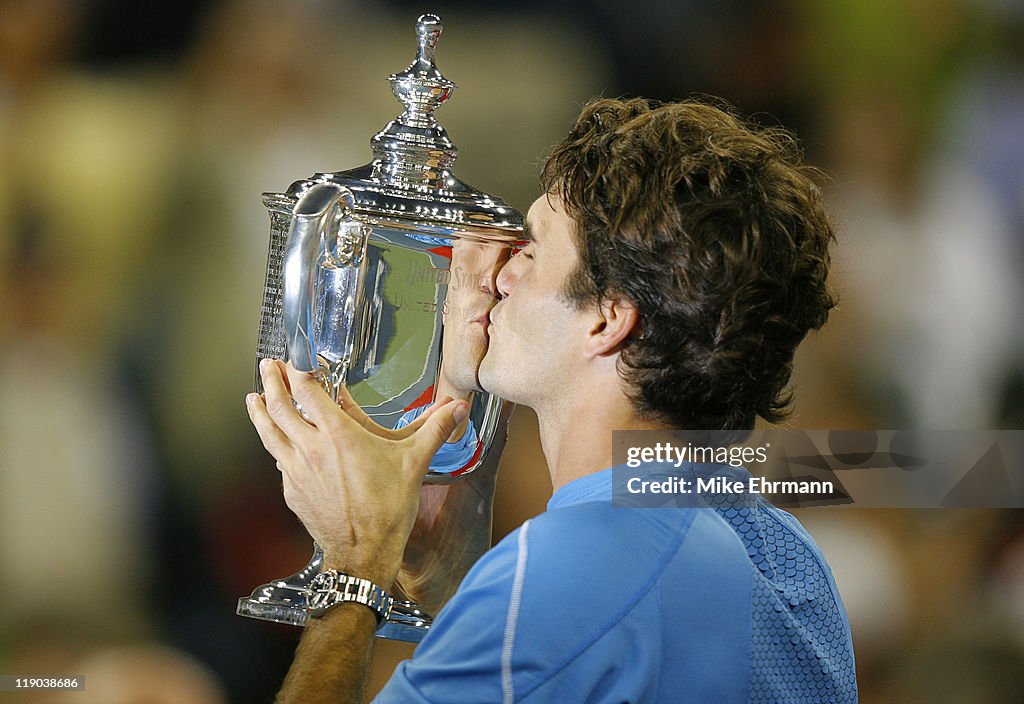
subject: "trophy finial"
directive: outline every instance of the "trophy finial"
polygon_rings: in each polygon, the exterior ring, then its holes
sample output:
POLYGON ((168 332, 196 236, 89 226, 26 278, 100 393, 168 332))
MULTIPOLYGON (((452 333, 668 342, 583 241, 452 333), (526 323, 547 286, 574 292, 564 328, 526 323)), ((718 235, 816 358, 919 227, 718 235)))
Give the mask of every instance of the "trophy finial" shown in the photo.
POLYGON ((418 47, 415 59, 403 72, 389 76, 394 95, 405 108, 403 113, 389 124, 371 140, 378 174, 387 181, 407 187, 439 187, 443 180, 443 173, 456 159, 458 151, 434 116, 434 111, 450 97, 456 85, 441 74, 435 63, 435 48, 443 27, 440 17, 433 14, 421 15, 416 24, 418 47))
POLYGON ((419 46, 417 62, 422 62, 433 66, 435 59, 435 49, 437 41, 443 30, 443 25, 440 18, 433 14, 424 14, 419 17, 416 26, 416 30, 419 40, 419 46))
POLYGON ((416 57, 404 72, 391 75, 392 89, 397 99, 405 106, 406 110, 400 119, 405 124, 419 128, 436 126, 432 113, 451 95, 455 87, 454 83, 445 78, 437 68, 435 52, 437 41, 443 30, 441 19, 437 15, 425 14, 420 16, 416 24, 416 31, 418 39, 418 48, 416 57))

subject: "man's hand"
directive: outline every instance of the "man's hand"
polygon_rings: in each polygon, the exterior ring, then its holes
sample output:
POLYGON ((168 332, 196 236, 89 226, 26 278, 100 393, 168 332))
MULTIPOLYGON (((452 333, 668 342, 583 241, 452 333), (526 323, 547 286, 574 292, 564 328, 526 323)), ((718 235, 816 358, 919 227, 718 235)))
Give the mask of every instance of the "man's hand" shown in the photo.
POLYGON ((420 486, 432 457, 470 410, 465 402, 441 400, 408 427, 393 432, 374 423, 342 388, 336 405, 312 376, 275 360, 263 360, 260 368, 265 395, 250 394, 246 399, 249 415, 266 449, 275 457, 283 479, 285 501, 325 552, 325 565, 372 581, 390 591, 418 510, 420 486), (292 397, 301 405, 308 421, 294 408, 292 397))

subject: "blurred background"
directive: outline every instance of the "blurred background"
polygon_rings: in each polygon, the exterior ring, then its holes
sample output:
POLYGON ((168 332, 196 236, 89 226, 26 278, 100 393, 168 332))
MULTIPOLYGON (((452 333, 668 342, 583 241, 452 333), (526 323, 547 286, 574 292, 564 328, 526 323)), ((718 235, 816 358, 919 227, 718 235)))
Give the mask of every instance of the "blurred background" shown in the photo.
MULTIPOLYGON (((460 88, 438 116, 459 148, 458 176, 525 209, 536 195, 539 162, 589 97, 635 95, 675 100, 695 93, 720 96, 763 124, 784 125, 800 134, 809 161, 831 174, 825 188, 840 226, 834 280, 843 302, 826 329, 805 343, 798 358, 796 428, 1024 428, 1024 5, 1018 0, 642 0, 391 2, 228 0, 0 0, 0 674, 85 674, 88 688, 65 699, 81 704, 270 702, 290 662, 299 630, 235 617, 236 598, 305 564, 310 541, 281 500, 277 473, 248 422, 242 398, 250 388, 269 227, 259 196, 316 172, 348 169, 369 161, 368 138, 399 112, 385 79, 413 59, 415 17, 432 10, 445 20, 437 63, 460 88)), ((863 702, 1024 702, 1024 514, 1010 510, 804 510, 799 513, 830 559, 852 621, 863 702)), ((495 519, 496 540, 543 509, 551 490, 530 411, 518 410, 502 465, 495 519)), ((375 652, 373 692, 412 646, 382 641, 375 652)), ((60 702, 60 697, 16 695, 19 702, 60 702)))

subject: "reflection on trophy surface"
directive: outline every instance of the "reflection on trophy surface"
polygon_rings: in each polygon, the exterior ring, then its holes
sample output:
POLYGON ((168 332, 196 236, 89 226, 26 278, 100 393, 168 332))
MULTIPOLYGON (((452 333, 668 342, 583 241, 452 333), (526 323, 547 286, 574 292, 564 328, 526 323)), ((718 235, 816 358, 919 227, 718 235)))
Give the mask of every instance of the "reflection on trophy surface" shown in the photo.
POLYGON ((475 242, 460 238, 452 245, 451 274, 443 312, 445 334, 442 344, 443 354, 438 391, 458 399, 469 400, 473 392, 481 391, 478 378, 479 366, 487 349, 489 313, 498 299, 496 279, 502 265, 507 261, 510 251, 509 247, 485 242, 475 242))
MULTIPOLYGON (((442 311, 443 330, 441 360, 436 386, 435 398, 448 397, 473 402, 475 393, 482 391, 478 380, 479 366, 487 349, 489 312, 497 301, 496 278, 502 264, 508 259, 508 245, 459 239, 451 246, 451 269, 442 311)), ((477 450, 478 431, 471 417, 461 423, 449 440, 437 453, 431 467, 433 472, 448 473, 458 471, 468 464, 477 450)), ((426 403, 403 414, 395 428, 400 428, 412 422, 429 407, 426 403)))
MULTIPOLYGON (((374 422, 394 430, 414 422, 437 399, 448 397, 469 401, 469 414, 434 457, 422 490, 420 512, 409 541, 396 595, 399 599, 377 633, 382 637, 416 641, 423 637, 435 612, 451 594, 472 562, 490 546, 490 506, 480 502, 484 486, 493 482, 511 408, 479 387, 478 368, 487 348, 488 313, 496 301, 496 276, 523 231, 523 215, 500 200, 459 181, 449 169, 459 153, 433 115, 456 87, 438 71, 433 58, 442 28, 438 17, 424 14, 417 23, 417 57, 404 72, 389 77, 395 96, 406 109, 370 140, 374 160, 353 170, 319 174, 292 184, 286 192, 263 194, 272 222, 257 358, 277 358, 314 375, 335 400, 343 385, 374 422)), ((310 581, 322 570, 322 554, 315 545, 312 561, 296 574, 261 586, 238 603, 239 615, 304 626, 309 616, 310 581)))

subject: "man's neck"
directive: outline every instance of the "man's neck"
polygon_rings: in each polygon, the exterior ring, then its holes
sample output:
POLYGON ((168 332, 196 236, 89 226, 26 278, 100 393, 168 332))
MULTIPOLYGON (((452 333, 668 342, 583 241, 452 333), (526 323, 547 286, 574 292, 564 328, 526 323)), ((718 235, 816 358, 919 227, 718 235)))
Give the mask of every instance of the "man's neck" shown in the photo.
POLYGON ((542 448, 549 468, 553 490, 557 489, 576 479, 612 466, 613 430, 645 430, 666 429, 666 425, 640 418, 624 396, 595 396, 590 398, 570 398, 563 395, 563 402, 556 407, 535 409, 538 418, 542 448))

